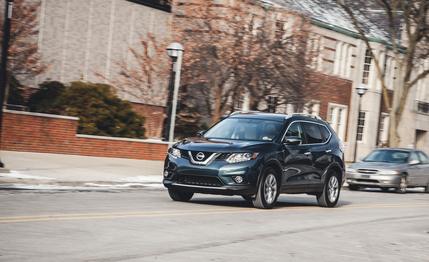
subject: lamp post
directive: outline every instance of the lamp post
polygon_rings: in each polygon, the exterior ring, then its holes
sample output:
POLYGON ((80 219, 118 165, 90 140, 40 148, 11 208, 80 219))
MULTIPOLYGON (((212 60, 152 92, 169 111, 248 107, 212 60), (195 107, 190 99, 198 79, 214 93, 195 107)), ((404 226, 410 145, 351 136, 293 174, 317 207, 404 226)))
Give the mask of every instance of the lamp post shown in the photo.
MULTIPOLYGON (((0 130, 3 131, 2 124, 3 116, 3 112, 4 102, 7 84, 7 72, 8 54, 10 38, 11 28, 11 23, 13 7, 13 0, 5 0, 5 12, 3 26, 3 36, 1 53, 0 72, 0 130)), ((0 161, 0 167, 4 167, 4 163, 0 161)), ((1 144, 1 137, 0 142, 1 144)))
POLYGON ((171 77, 169 89, 168 104, 167 125, 165 129, 166 130, 165 137, 166 138, 168 137, 168 141, 171 142, 174 140, 174 133, 176 113, 177 107, 178 95, 180 83, 180 79, 182 62, 183 53, 184 49, 182 45, 178 43, 171 43, 167 48, 167 53, 169 57, 171 57, 173 64, 171 77), (174 86, 171 89, 171 83, 174 86), (167 133, 168 131, 168 135, 167 137, 167 133))
POLYGON ((356 162, 357 158, 357 153, 359 128, 359 122, 361 107, 362 96, 367 92, 368 88, 364 85, 359 85, 361 86, 356 87, 356 91, 359 97, 358 108, 357 120, 356 135, 354 151, 354 162, 356 162))

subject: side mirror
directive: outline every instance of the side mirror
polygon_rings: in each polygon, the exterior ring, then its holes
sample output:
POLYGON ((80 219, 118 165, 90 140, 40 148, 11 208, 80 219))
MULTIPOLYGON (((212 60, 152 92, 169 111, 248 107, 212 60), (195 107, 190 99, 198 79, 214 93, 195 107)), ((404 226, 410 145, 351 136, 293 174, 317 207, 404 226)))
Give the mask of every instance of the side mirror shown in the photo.
POLYGON ((199 137, 201 137, 205 134, 206 130, 201 130, 199 131, 195 134, 199 137))
POLYGON ((302 144, 302 139, 299 137, 294 136, 290 136, 285 138, 284 144, 289 145, 298 145, 302 144))
POLYGON ((409 165, 415 165, 420 164, 420 161, 416 159, 409 161, 409 165))

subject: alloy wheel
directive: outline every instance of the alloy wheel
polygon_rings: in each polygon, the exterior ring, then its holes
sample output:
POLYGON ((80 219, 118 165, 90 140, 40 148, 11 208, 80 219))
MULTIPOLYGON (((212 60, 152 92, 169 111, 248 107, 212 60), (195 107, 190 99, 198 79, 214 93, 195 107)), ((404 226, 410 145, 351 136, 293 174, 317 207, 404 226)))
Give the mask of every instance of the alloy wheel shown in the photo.
POLYGON ((335 202, 338 196, 339 192, 339 185, 338 178, 335 176, 331 176, 328 183, 328 197, 330 202, 335 202))
POLYGON ((264 187, 264 197, 267 204, 271 204, 274 202, 277 195, 277 182, 276 178, 274 174, 268 174, 265 180, 264 187))

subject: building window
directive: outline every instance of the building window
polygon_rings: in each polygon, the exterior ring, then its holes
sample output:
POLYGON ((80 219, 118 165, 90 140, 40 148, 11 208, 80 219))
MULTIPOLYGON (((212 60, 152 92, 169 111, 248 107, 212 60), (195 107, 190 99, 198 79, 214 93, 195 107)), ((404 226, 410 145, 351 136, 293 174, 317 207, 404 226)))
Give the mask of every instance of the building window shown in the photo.
POLYGON ((171 12, 171 0, 127 0, 127 1, 148 6, 154 8, 168 12, 171 12))
POLYGON ((357 136, 357 141, 363 141, 364 133, 365 124, 366 112, 360 110, 358 118, 357 136))
POLYGON ((371 52, 369 49, 367 49, 365 55, 364 65, 363 72, 362 83, 367 85, 369 81, 369 78, 371 66, 372 61, 371 52))
POLYGON ((277 20, 279 21, 276 21, 275 26, 276 38, 281 39, 283 39, 284 38, 286 33, 285 28, 285 22, 281 21, 277 20))
POLYGON ((417 102, 417 111, 418 113, 429 114, 429 104, 428 102, 418 101, 417 102))
POLYGON ((387 143, 388 139, 389 118, 389 114, 386 113, 382 113, 380 120, 379 131, 379 141, 378 141, 380 146, 384 146, 387 143))
POLYGON ((328 109, 328 121, 331 126, 337 134, 339 138, 343 141, 345 141, 345 137, 347 121, 347 106, 343 105, 331 104, 329 104, 328 109))

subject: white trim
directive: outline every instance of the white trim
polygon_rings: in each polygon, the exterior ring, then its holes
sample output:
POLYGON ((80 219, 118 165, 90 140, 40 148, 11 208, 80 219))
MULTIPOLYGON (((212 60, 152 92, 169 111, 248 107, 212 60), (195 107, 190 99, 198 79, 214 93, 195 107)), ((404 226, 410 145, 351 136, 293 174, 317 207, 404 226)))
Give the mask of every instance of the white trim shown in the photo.
POLYGON ((166 145, 173 144, 176 142, 173 142, 171 143, 159 140, 151 139, 138 139, 132 138, 116 137, 102 136, 90 135, 80 134, 76 134, 76 137, 83 138, 87 138, 105 140, 125 141, 130 142, 148 143, 155 144, 162 144, 166 145))
POLYGON ((50 114, 40 113, 31 112, 23 111, 19 111, 4 109, 4 112, 14 114, 27 115, 31 116, 44 117, 60 119, 74 120, 78 121, 80 119, 77 117, 67 116, 50 114))

